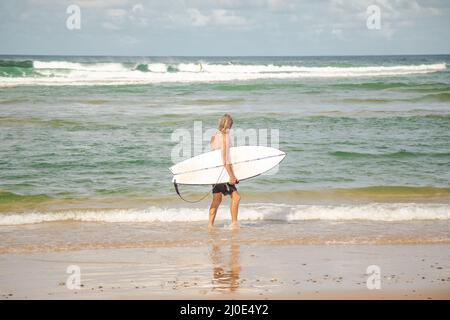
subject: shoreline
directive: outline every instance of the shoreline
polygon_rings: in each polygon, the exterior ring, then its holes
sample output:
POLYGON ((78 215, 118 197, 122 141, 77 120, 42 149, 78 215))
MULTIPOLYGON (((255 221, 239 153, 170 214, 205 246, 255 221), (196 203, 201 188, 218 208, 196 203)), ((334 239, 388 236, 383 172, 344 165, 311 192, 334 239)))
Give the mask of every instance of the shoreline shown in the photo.
MULTIPOLYGON (((323 203, 313 204, 295 204, 264 202, 243 202, 240 206, 239 216, 241 221, 279 221, 284 222, 307 221, 314 221, 318 220, 342 222, 361 221, 376 222, 445 221, 450 219, 450 204, 444 203, 419 203, 411 202, 381 203, 377 202, 369 203, 352 203, 330 204, 323 203)), ((62 209, 56 206, 43 209, 38 207, 24 212, 13 210, 0 213, 0 226, 26 225, 39 223, 73 221, 79 222, 133 223, 172 222, 197 222, 204 221, 209 207, 209 203, 205 201, 194 206, 188 206, 180 204, 173 206, 145 206, 134 203, 134 207, 119 207, 112 205, 106 208, 101 205, 94 207, 82 207, 76 206, 62 209)), ((218 211, 218 220, 229 219, 229 199, 225 199, 218 211)))
POLYGON ((234 229, 230 228, 229 212, 219 212, 219 216, 212 231, 207 228, 207 213, 203 212, 202 219, 197 221, 156 221, 152 222, 140 221, 125 222, 115 221, 75 221, 71 220, 11 225, 0 225, 0 233, 4 241, 0 244, 0 256, 6 254, 26 254, 56 252, 71 252, 89 249, 96 250, 134 249, 159 248, 166 249, 183 247, 219 245, 238 245, 259 247, 296 246, 330 246, 334 245, 343 246, 349 245, 370 246, 395 245, 399 246, 450 245, 450 231, 447 220, 376 221, 354 220, 349 221, 311 220, 284 221, 276 220, 240 220, 240 228, 234 229))

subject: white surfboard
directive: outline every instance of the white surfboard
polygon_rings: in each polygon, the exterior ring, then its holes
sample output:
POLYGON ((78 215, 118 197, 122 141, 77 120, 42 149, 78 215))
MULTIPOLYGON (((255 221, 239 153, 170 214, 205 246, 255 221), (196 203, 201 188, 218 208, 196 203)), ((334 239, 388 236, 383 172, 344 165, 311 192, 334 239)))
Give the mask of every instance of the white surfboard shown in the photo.
MULTIPOLYGON (((172 181, 178 184, 197 185, 208 185, 219 183, 225 183, 229 181, 229 176, 223 165, 221 150, 217 150, 205 153, 183 161, 169 168, 174 176, 172 181)), ((271 169, 280 163, 287 154, 275 148, 260 146, 240 146, 230 148, 230 159, 236 178, 240 181, 254 177, 263 173, 271 169)))

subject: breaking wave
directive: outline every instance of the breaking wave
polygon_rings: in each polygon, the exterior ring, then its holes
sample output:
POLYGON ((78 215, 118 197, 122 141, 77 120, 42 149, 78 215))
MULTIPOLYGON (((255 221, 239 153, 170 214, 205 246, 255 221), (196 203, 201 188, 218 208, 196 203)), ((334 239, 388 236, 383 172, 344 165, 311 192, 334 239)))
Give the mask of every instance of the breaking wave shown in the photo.
MULTIPOLYGON (((326 220, 347 221, 356 220, 389 221, 432 220, 450 220, 450 204, 378 203, 348 205, 296 205, 261 203, 241 205, 240 220, 275 220, 286 221, 311 220, 326 220)), ((14 213, 0 213, 0 225, 19 225, 45 222, 68 221, 103 222, 179 222, 204 221, 207 217, 207 208, 168 208, 154 206, 143 209, 109 209, 87 210, 69 210, 49 212, 14 213)), ((228 208, 219 208, 218 219, 228 219, 228 208)))
POLYGON ((380 66, 322 66, 318 67, 295 65, 281 65, 269 64, 265 65, 225 63, 221 64, 207 63, 152 63, 84 62, 27 60, 23 61, 9 60, 0 60, 0 86, 37 85, 107 85, 144 84, 174 82, 188 83, 193 82, 218 82, 265 79, 331 78, 340 78, 388 76, 396 76, 431 73, 446 70, 446 63, 412 65, 380 66))

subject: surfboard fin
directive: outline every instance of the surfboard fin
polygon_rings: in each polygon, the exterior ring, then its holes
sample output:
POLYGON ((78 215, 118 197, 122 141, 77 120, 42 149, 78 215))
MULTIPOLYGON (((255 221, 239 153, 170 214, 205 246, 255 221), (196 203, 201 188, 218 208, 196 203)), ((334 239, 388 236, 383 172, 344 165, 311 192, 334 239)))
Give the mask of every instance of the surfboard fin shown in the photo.
POLYGON ((177 193, 179 197, 183 199, 180 194, 178 187, 178 184, 177 184, 175 179, 174 178, 173 185, 174 183, 174 187, 176 191, 176 193, 177 193))

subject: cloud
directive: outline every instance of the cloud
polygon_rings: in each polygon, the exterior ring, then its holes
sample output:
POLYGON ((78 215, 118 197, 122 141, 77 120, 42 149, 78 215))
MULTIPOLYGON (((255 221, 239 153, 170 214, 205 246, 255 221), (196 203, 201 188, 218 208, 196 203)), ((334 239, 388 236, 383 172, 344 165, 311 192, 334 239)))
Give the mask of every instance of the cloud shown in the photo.
POLYGON ((433 1, 426 2, 422 4, 415 0, 339 0, 331 0, 330 3, 331 13, 338 15, 343 19, 353 18, 352 20, 356 17, 363 20, 366 18, 365 12, 368 7, 372 5, 380 6, 381 13, 384 19, 392 20, 398 20, 413 19, 419 17, 434 16, 442 14, 442 9, 438 3, 433 1))
POLYGON ((209 23, 210 19, 211 18, 207 16, 202 14, 198 9, 188 9, 187 12, 188 16, 189 14, 189 19, 192 25, 200 27, 205 26, 209 23))
POLYGON ((244 27, 248 25, 247 20, 243 17, 237 15, 226 10, 222 9, 212 10, 211 16, 212 20, 216 25, 221 26, 242 27, 244 27))
POLYGON ((420 19, 440 15, 442 12, 436 2, 431 1, 427 3, 420 3, 416 0, 332 0, 329 2, 330 14, 334 17, 333 28, 352 29, 366 32, 365 23, 368 16, 366 11, 369 6, 374 5, 380 7, 381 21, 381 29, 377 30, 376 33, 385 37, 390 38, 400 29, 412 26, 420 19))
POLYGON ((400 53, 426 52, 447 53, 450 47, 446 41, 450 32, 450 6, 448 0, 322 0, 316 1, 296 0, 78 0, 0 0, 0 39, 3 45, 0 51, 7 52, 71 52, 74 43, 87 52, 122 52, 133 53, 136 48, 141 48, 140 52, 163 54, 298 54, 358 54, 379 52, 400 53), (68 33, 65 22, 66 9, 69 4, 79 5, 82 12, 82 31, 68 33), (366 23, 368 16, 367 7, 374 4, 381 8, 381 30, 369 30, 366 23), (43 44, 44 38, 49 40, 43 44))
POLYGON ((143 12, 144 8, 142 4, 138 3, 140 4, 137 4, 133 5, 132 10, 133 13, 139 13, 143 12))
POLYGON ((290 7, 295 6, 296 1, 282 0, 185 0, 185 6, 192 8, 197 8, 202 10, 209 9, 216 9, 239 10, 247 10, 251 9, 264 10, 271 10, 275 11, 280 10, 289 10, 290 7))
POLYGON ((42 6, 44 5, 49 6, 54 6, 56 5, 61 6, 66 6, 75 4, 83 8, 115 8, 125 6, 130 4, 133 0, 28 0, 31 5, 35 5, 42 6))
POLYGON ((109 22, 104 22, 100 25, 105 29, 108 30, 114 30, 112 31, 119 30, 122 28, 119 25, 109 22))
POLYGON ((126 16, 127 14, 127 10, 121 9, 108 9, 106 12, 107 15, 114 18, 121 18, 126 16))
POLYGON ((106 13, 103 19, 104 21, 100 24, 104 29, 111 30, 121 30, 133 25, 135 26, 144 27, 148 25, 148 20, 144 14, 144 6, 141 4, 136 4, 125 9, 119 8, 107 9, 103 11, 106 13))
POLYGON ((343 36, 343 31, 340 29, 332 29, 331 32, 331 34, 337 37, 338 38, 342 38, 343 36))
POLYGON ((221 9, 214 9, 206 11, 201 11, 196 8, 190 8, 183 12, 179 12, 175 14, 167 15, 173 24, 184 25, 196 27, 215 27, 236 28, 238 27, 246 29, 252 26, 252 23, 244 17, 240 16, 229 10, 221 9))

